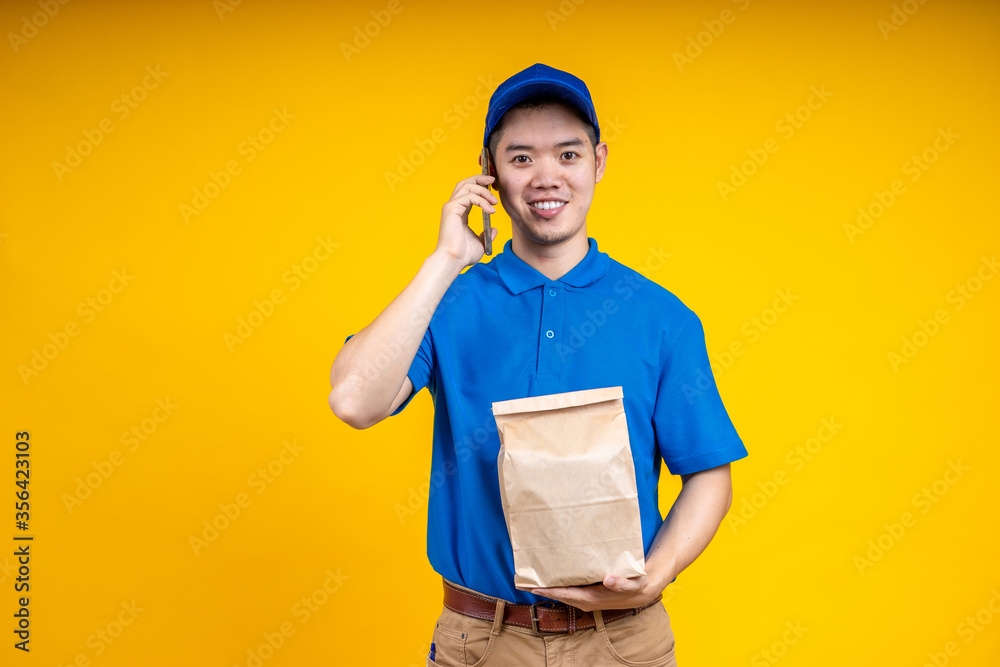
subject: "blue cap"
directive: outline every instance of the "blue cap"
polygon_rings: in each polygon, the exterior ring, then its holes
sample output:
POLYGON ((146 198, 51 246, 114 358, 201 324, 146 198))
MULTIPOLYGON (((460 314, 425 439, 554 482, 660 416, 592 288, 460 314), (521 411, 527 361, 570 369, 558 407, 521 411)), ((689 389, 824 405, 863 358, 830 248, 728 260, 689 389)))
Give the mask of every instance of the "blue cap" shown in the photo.
POLYGON ((552 95, 564 100, 581 111, 586 119, 594 126, 598 142, 600 138, 600 131, 593 102, 586 84, 580 79, 568 73, 543 64, 535 64, 512 76, 498 86, 491 97, 487 114, 483 145, 486 146, 490 134, 505 113, 518 102, 530 97, 542 95, 552 95))

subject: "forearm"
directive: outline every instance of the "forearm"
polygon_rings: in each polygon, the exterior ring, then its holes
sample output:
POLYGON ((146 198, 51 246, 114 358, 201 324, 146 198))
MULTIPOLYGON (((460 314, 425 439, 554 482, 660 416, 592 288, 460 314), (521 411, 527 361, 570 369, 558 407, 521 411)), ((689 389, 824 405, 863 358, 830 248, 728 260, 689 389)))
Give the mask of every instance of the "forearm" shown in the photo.
POLYGON ((396 298, 367 326, 348 340, 336 356, 330 372, 331 389, 329 400, 331 408, 338 417, 357 428, 367 427, 386 417, 406 378, 407 373, 432 316, 445 292, 463 268, 461 262, 445 253, 434 252, 424 261, 415 276, 396 298))
POLYGON ((646 558, 646 569, 651 585, 662 591, 675 577, 692 563, 706 548, 716 533, 731 504, 732 492, 730 465, 726 465, 685 476, 682 489, 657 534, 646 558))

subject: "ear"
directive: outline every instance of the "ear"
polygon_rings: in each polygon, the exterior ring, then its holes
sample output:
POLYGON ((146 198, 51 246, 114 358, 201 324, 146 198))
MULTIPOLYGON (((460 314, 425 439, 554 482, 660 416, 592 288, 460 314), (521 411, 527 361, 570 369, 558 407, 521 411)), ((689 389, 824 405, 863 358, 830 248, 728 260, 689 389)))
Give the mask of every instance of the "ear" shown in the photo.
POLYGON ((595 183, 599 183, 602 179, 605 171, 608 153, 608 145, 603 141, 598 143, 595 153, 595 183))

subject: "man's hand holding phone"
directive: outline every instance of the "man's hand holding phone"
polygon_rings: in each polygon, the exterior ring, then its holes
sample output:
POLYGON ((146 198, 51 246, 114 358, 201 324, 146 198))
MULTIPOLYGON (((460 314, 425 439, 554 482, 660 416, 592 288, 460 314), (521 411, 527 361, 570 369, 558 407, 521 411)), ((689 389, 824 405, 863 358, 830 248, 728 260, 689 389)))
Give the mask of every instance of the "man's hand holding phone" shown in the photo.
POLYGON ((485 215, 495 213, 495 205, 499 203, 497 198, 489 191, 488 186, 495 181, 495 177, 481 174, 464 179, 457 184, 449 201, 443 206, 438 241, 436 250, 445 253, 461 262, 463 267, 470 266, 481 260, 487 248, 492 246, 492 242, 498 231, 494 228, 490 228, 477 235, 469 225, 469 215, 474 205, 480 207, 485 215), (485 240, 485 233, 489 233, 489 245, 485 240))

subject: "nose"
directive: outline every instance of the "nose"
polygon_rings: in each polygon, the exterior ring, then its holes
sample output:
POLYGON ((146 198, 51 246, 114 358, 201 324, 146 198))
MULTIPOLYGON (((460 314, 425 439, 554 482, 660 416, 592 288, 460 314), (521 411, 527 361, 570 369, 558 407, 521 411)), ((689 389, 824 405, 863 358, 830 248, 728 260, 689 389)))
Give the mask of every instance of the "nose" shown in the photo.
POLYGON ((536 188, 546 188, 559 187, 561 184, 561 173, 560 168, 556 160, 549 158, 545 158, 538 161, 532 175, 532 186, 536 188))

